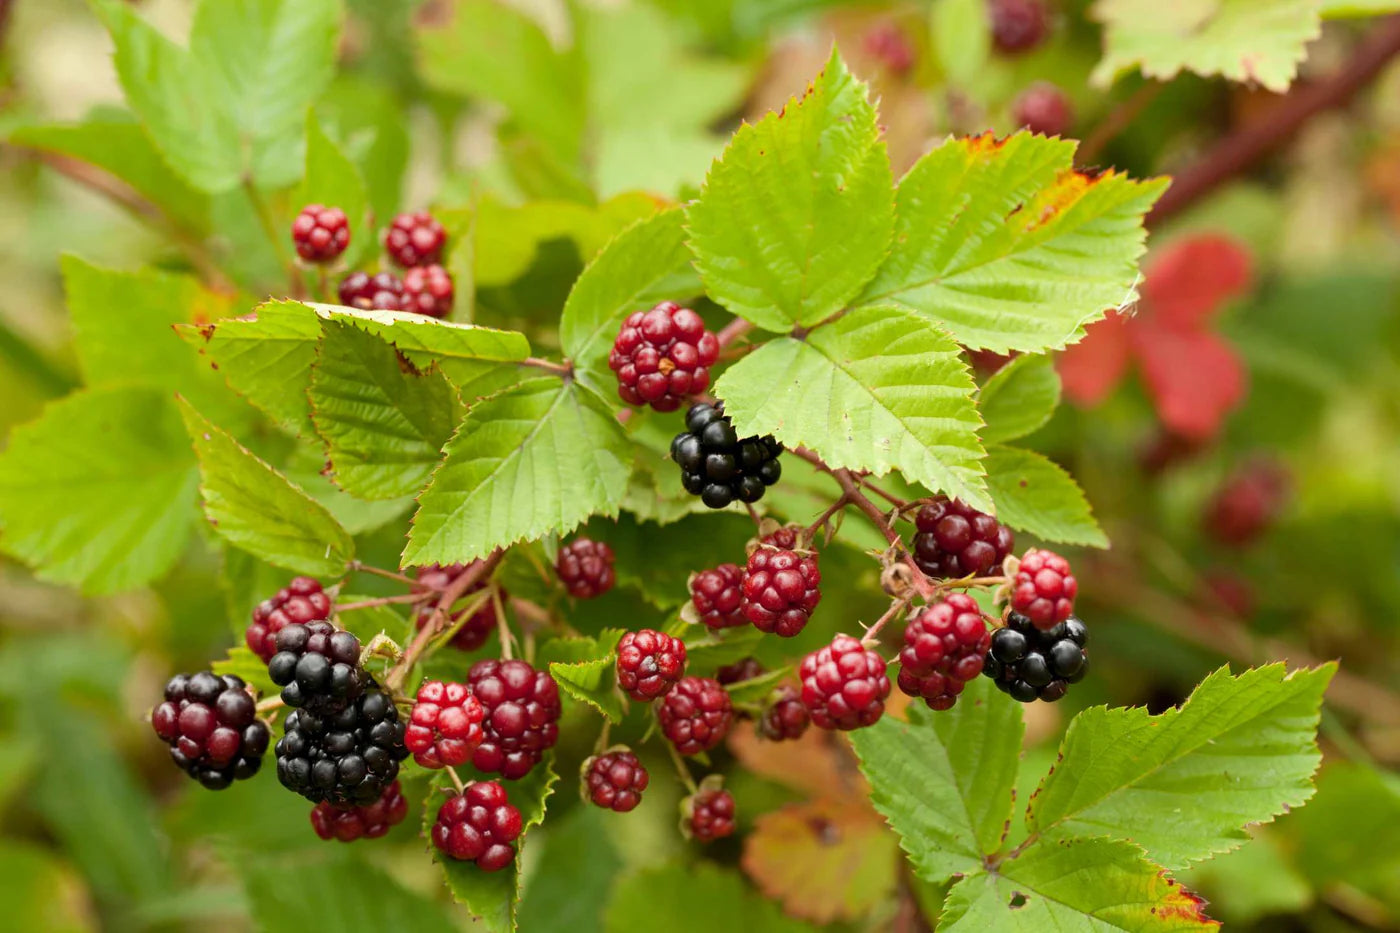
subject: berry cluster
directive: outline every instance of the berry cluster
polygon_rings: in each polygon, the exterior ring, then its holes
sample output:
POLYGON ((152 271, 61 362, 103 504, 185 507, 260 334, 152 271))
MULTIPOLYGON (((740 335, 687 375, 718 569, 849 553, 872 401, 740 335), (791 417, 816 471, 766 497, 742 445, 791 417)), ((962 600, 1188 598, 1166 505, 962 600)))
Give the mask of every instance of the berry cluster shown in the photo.
POLYGON ((559 549, 556 561, 556 572, 570 595, 579 599, 589 599, 598 597, 611 590, 615 582, 614 553, 608 544, 583 537, 579 537, 559 549))
POLYGON ((256 718, 256 705, 243 680, 233 675, 219 676, 209 672, 200 672, 193 675, 178 674, 166 684, 163 701, 152 711, 151 722, 155 733, 170 746, 170 756, 176 765, 208 789, 225 789, 235 780, 249 778, 258 772, 270 738, 268 726, 256 718))
POLYGON ((282 687, 281 696, 286 705, 296 708, 304 707, 314 712, 333 712, 358 697, 364 689, 366 677, 360 667, 360 643, 353 634, 336 628, 328 621, 319 620, 304 624, 297 623, 284 626, 276 635, 277 653, 268 661, 268 674, 274 683, 282 687))
MULTIPOLYGON (((463 651, 474 651, 482 647, 497 628, 498 620, 495 607, 491 602, 487 602, 463 622, 463 611, 456 612, 451 616, 453 625, 459 625, 451 643, 456 648, 463 651)), ((427 565, 414 572, 421 591, 442 592, 448 588, 457 578, 475 567, 478 562, 467 564, 458 563, 447 565, 435 564, 427 565)), ((421 630, 432 619, 435 609, 432 602, 419 607, 415 619, 417 628, 421 630)), ((486 588, 490 583, 485 579, 481 579, 462 594, 465 598, 486 588)), ((502 590, 501 595, 505 599, 506 594, 502 590)))
POLYGON ((1011 608, 1027 617, 1040 629, 1047 630, 1069 618, 1073 611, 1073 602, 1077 594, 1077 582, 1066 559, 1048 550, 1031 549, 1022 557, 1012 585, 1011 608))
POLYGON ((723 406, 702 403, 691 406, 686 417, 687 431, 677 435, 671 445, 671 456, 680 466, 684 488, 693 495, 699 495, 706 506, 716 509, 723 508, 736 500, 751 503, 761 499, 767 487, 776 483, 782 473, 779 457, 784 447, 771 436, 738 438, 730 420, 723 412, 723 406))
POLYGON ((793 637, 802 631, 821 598, 819 586, 821 578, 816 553, 763 544, 749 555, 742 586, 744 616, 760 631, 786 637, 793 637))
POLYGON ((692 604, 698 621, 713 631, 743 625, 748 621, 743 609, 743 586, 744 572, 737 564, 725 563, 714 568, 703 571, 692 576, 688 583, 692 604))
POLYGON ((483 724, 485 709, 466 686, 455 682, 425 681, 419 688, 404 735, 404 744, 419 765, 429 768, 455 767, 466 763, 484 739, 483 724))
POLYGON ((630 405, 649 405, 658 412, 676 411, 687 398, 704 391, 710 383, 709 368, 718 360, 719 346, 716 336, 706 328, 698 313, 665 300, 647 312, 634 312, 624 322, 609 355, 609 367, 618 375, 618 395, 630 405))
POLYGON ((589 800, 599 807, 621 813, 631 811, 640 803, 642 794, 650 782, 648 772, 633 753, 626 749, 617 749, 589 759, 584 766, 584 789, 589 800))
MULTIPOLYGON (((384 247, 391 259, 407 271, 402 279, 387 270, 372 274, 362 271, 351 272, 340 281, 337 288, 340 304, 353 308, 411 312, 439 318, 447 317, 453 304, 454 288, 451 276, 439 263, 446 239, 442 225, 426 212, 398 214, 384 235, 384 247)), ((323 264, 332 262, 344 252, 351 240, 347 217, 340 208, 310 203, 302 209, 292 224, 291 235, 298 255, 305 261, 323 264)))
POLYGON ((515 856, 514 844, 523 830, 523 820, 518 809, 510 804, 505 789, 497 782, 473 782, 463 793, 452 796, 440 807, 431 834, 433 845, 448 857, 456 860, 472 861, 483 871, 498 871, 513 863, 515 856))
POLYGON ((514 780, 525 776, 539 762, 545 751, 554 746, 558 737, 557 723, 562 711, 557 684, 546 671, 537 671, 524 661, 486 659, 474 664, 467 674, 471 691, 484 709, 483 740, 473 753, 472 762, 479 771, 500 774, 505 778, 514 780))
POLYGON ((733 710, 729 694, 717 680, 693 676, 685 676, 658 703, 656 713, 662 732, 681 755, 694 755, 715 747, 727 734, 732 724, 733 710))
POLYGON ((766 738, 776 741, 799 739, 806 731, 811 721, 810 713, 801 701, 799 692, 791 686, 783 685, 774 691, 758 722, 759 733, 766 738))
POLYGON ((830 644, 806 656, 798 669, 802 684, 801 698, 815 724, 820 728, 850 730, 871 725, 881 717, 891 686, 886 673, 886 662, 875 652, 864 647, 859 640, 839 634, 830 644))
POLYGON ((277 775, 283 785, 314 802, 328 801, 332 804, 366 806, 373 804, 398 775, 399 764, 409 753, 404 744, 404 726, 390 696, 372 682, 362 695, 336 712, 321 714, 308 709, 295 709, 286 717, 284 736, 276 743, 277 775))
POLYGON ((386 834, 391 827, 403 821, 407 813, 407 804, 402 794, 399 782, 395 780, 384 789, 378 800, 366 806, 337 806, 326 800, 316 804, 309 816, 314 831, 323 840, 335 839, 345 843, 361 838, 379 838, 386 834))
POLYGON ((927 575, 937 578, 955 578, 984 575, 996 568, 1011 552, 1014 545, 1014 534, 990 515, 978 511, 958 501, 940 495, 923 506, 914 515, 917 532, 913 540, 913 555, 916 566, 927 575))
POLYGON ((966 684, 982 673, 984 656, 990 645, 991 637, 976 601, 964 594, 954 594, 920 612, 906 627, 897 683, 902 692, 912 697, 921 698, 934 710, 944 710, 952 707, 966 684))
POLYGON ((618 686, 632 698, 640 702, 649 702, 663 695, 679 682, 684 672, 686 661, 686 648, 681 640, 651 629, 623 634, 617 648, 616 674, 618 686))
POLYGON ((328 207, 318 204, 309 204, 302 209, 292 223, 292 237, 296 251, 303 261, 318 263, 328 263, 340 256, 348 245, 350 237, 349 223, 344 211, 337 207, 328 207))
POLYGON ((735 829, 735 802, 729 791, 720 787, 703 787, 683 802, 684 825, 693 838, 701 842, 708 842, 732 835, 735 829))
POLYGON ((1013 611, 1008 617, 1006 627, 993 632, 982 672, 994 680, 998 688, 1016 700, 1025 703, 1038 699, 1052 702, 1064 696, 1070 684, 1076 683, 1087 674, 1088 660, 1084 648, 1088 640, 1088 628, 1077 618, 1071 617, 1048 630, 1042 630, 1025 616, 1013 611))
POLYGON ((245 640, 248 647, 266 663, 277 652, 276 635, 287 625, 329 619, 331 614, 331 601, 319 582, 309 577, 296 577, 275 595, 259 604, 252 613, 252 621, 245 633, 245 640))

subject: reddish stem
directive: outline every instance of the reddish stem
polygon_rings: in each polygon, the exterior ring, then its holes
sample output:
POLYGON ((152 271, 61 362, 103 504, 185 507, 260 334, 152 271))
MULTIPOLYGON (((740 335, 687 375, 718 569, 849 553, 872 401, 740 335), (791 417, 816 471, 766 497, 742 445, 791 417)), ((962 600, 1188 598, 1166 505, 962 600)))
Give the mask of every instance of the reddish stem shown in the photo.
POLYGON ((449 617, 452 605, 476 584, 490 575, 503 559, 504 552, 498 548, 459 576, 444 590, 429 619, 418 632, 401 659, 391 670, 385 680, 385 685, 394 693, 401 688, 407 676, 449 617))

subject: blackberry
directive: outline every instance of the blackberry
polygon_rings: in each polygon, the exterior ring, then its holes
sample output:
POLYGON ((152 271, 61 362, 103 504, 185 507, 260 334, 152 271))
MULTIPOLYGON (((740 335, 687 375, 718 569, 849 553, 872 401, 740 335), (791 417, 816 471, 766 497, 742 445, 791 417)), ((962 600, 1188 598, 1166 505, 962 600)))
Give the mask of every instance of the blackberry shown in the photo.
POLYGON ((453 682, 427 681, 420 686, 405 730, 404 743, 419 765, 429 768, 464 765, 484 739, 482 724, 485 714, 484 708, 465 685, 453 682))
POLYGON ((808 543, 805 539, 802 527, 789 525, 779 527, 772 531, 761 536, 758 541, 759 546, 768 546, 779 549, 792 550, 805 550, 808 543))
POLYGON ((998 50, 1007 54, 1017 54, 1029 51, 1044 41, 1049 27, 1049 16, 1043 0, 989 0, 989 10, 993 43, 998 50))
POLYGON ((697 620, 711 630, 716 630, 743 625, 748 623, 742 608, 743 597, 742 588, 744 572, 737 564, 726 563, 693 575, 688 584, 697 620))
POLYGON ((407 813, 407 804, 403 796, 399 782, 395 780, 384 789, 378 800, 366 806, 337 806, 325 801, 316 804, 309 816, 314 831, 323 840, 337 839, 342 842, 350 842, 360 838, 379 838, 386 834, 391 827, 403 821, 407 813))
POLYGON ((682 804, 685 827, 693 838, 703 843, 732 835, 735 829, 735 803, 729 791, 723 788, 702 786, 697 793, 685 799, 682 804))
POLYGON ((440 807, 431 834, 433 845, 451 859, 474 862, 483 871, 498 871, 512 864, 515 857, 515 842, 523 830, 523 822, 519 810, 509 803, 507 792, 499 783, 478 781, 468 785, 463 793, 452 796, 440 807))
POLYGON ((992 516, 973 509, 960 501, 938 496, 923 506, 914 515, 917 532, 913 539, 914 560, 919 569, 929 576, 937 578, 956 578, 985 575, 999 566, 1014 547, 1014 534, 992 516))
POLYGON ((472 763, 479 771, 500 774, 505 778, 514 780, 525 776, 541 759, 544 753, 556 743, 561 706, 557 685, 546 671, 537 671, 524 661, 488 659, 476 662, 469 671, 468 680, 473 693, 485 709, 484 738, 473 754, 472 763))
POLYGON ((802 631, 821 598, 819 586, 821 578, 815 553, 790 550, 763 545, 749 555, 743 583, 743 614, 754 626, 765 633, 774 633, 782 637, 793 637, 802 631))
POLYGON ((1077 592, 1077 580, 1073 575, 1068 561, 1056 553, 1042 549, 1030 549, 1022 558, 1017 572, 1013 580, 1010 603, 1013 610, 1027 617, 1039 628, 1047 630, 1070 617, 1077 592))
POLYGON ((618 375, 618 395, 630 405, 648 405, 660 412, 675 411, 689 397, 704 391, 710 385, 709 368, 718 360, 719 346, 716 336, 706 328, 699 314, 665 300, 647 312, 634 312, 624 321, 609 356, 608 366, 618 375))
POLYGON ((332 261, 341 255, 348 245, 350 236, 348 220, 343 210, 337 207, 328 207, 318 204, 307 204, 293 221, 291 229, 292 238, 298 255, 307 262, 324 263, 332 261))
POLYGON ((730 665, 719 667, 716 676, 717 681, 722 685, 726 685, 752 679, 762 675, 766 671, 762 665, 756 658, 747 657, 730 665))
POLYGON ((336 712, 322 713, 296 708, 286 716, 284 736, 276 743, 277 772, 280 783, 314 802, 328 801, 336 805, 371 806, 398 775, 400 762, 409 755, 404 743, 405 728, 390 696, 372 682, 362 695, 336 712))
POLYGON ((784 447, 771 436, 738 438, 729 419, 723 413, 723 406, 700 403, 691 407, 686 417, 687 431, 676 436, 671 445, 671 456, 680 465, 684 488, 692 494, 700 496, 705 505, 715 509, 724 508, 735 500, 752 503, 761 499, 767 487, 777 482, 781 474, 779 457, 784 447))
POLYGON ((400 267, 409 268, 427 265, 439 262, 446 239, 446 232, 440 223, 427 212, 400 213, 395 217, 385 234, 384 243, 385 250, 400 267))
POLYGON ((633 810, 641 801, 641 797, 649 782, 648 772, 633 753, 625 748, 613 750, 586 760, 584 767, 584 790, 589 800, 599 807, 621 813, 633 810))
POLYGON ((387 272, 381 272, 371 276, 363 272, 353 272, 340 281, 338 288, 339 299, 342 305, 363 310, 377 310, 400 311, 404 306, 403 282, 396 276, 387 272))
POLYGON ((991 637, 977 603, 966 594, 954 594, 920 612, 906 627, 897 683, 902 692, 912 697, 921 698, 934 710, 944 710, 952 707, 966 684, 982 673, 984 657, 990 647, 991 637))
POLYGON ((799 692, 791 686, 783 685, 776 689, 770 698, 759 720, 758 727, 761 735, 771 740, 777 741, 798 739, 805 733, 810 723, 810 714, 801 701, 799 692))
POLYGON ((583 537, 579 537, 559 549, 556 561, 556 572, 570 595, 579 599, 595 598, 611 590, 615 583, 614 556, 612 549, 608 544, 583 537))
POLYGON ((1058 87, 1048 82, 1041 81, 1031 85, 1016 99, 1013 109, 1015 123, 1035 134, 1050 137, 1064 136, 1070 130, 1073 120, 1073 110, 1068 98, 1058 87))
POLYGON ((1203 530, 1218 543, 1232 547, 1243 547, 1255 541, 1275 523, 1287 500, 1291 483, 1288 471, 1280 464, 1265 460, 1247 463, 1227 478, 1206 504, 1201 519, 1203 530))
POLYGON ((330 622, 321 620, 303 624, 291 624, 281 628, 276 637, 277 653, 268 661, 268 674, 274 683, 282 687, 281 696, 286 705, 295 708, 305 707, 316 712, 329 712, 341 708, 362 693, 367 677, 360 667, 360 643, 352 633, 336 629, 330 622))
POLYGON ((733 709, 729 695, 716 679, 688 676, 683 678, 658 702, 656 710, 658 721, 665 736, 681 755, 694 755, 712 748, 724 739, 732 725, 733 709))
MULTIPOLYGON (((482 647, 498 627, 498 619, 494 603, 489 600, 463 622, 464 611, 457 611, 451 617, 453 625, 460 624, 450 644, 457 649, 470 652, 482 647)), ((458 563, 449 565, 433 564, 417 569, 415 575, 420 591, 442 592, 448 588, 456 578, 474 568, 478 561, 467 564, 458 563)), ((421 630, 434 616, 435 604, 430 602, 418 607, 415 620, 417 628, 421 630)), ((489 581, 483 578, 463 592, 463 599, 481 591, 489 585, 489 581)), ((500 595, 503 601, 508 597, 503 589, 500 595)))
POLYGON ((915 49, 910 41, 895 22, 883 22, 869 29, 865 34, 862 41, 864 51, 894 75, 903 75, 909 72, 915 63, 915 49))
POLYGON ((816 726, 825 729, 851 730, 871 725, 884 713, 884 702, 890 692, 890 683, 886 673, 886 663, 877 653, 864 647, 858 640, 846 635, 837 635, 830 644, 806 656, 799 669, 802 686, 801 698, 816 726))
POLYGON ((292 579, 286 587, 254 609, 251 623, 245 633, 245 641, 248 647, 266 663, 276 652, 276 635, 285 625, 330 619, 332 603, 319 582, 311 578, 302 576, 292 579))
POLYGON ((625 633, 617 646, 616 674, 618 686, 632 698, 640 702, 648 702, 661 696, 673 687, 682 677, 686 662, 686 648, 681 640, 651 629, 625 633))
POLYGON ((454 300, 454 283, 449 273, 439 264, 412 267, 406 271, 402 280, 403 292, 401 310, 441 319, 447 317, 452 308, 454 300))
POLYGON ((984 660, 983 673, 994 681, 999 689, 1021 702, 1030 702, 1036 699, 1052 702, 1063 697, 1071 684, 1079 682, 1088 672, 1088 659, 1084 649, 1088 639, 1088 628, 1076 617, 1071 617, 1047 630, 1042 630, 1026 616, 1013 611, 1008 616, 1006 626, 991 634, 989 649, 984 660))
POLYGON ((216 675, 210 672, 200 672, 193 675, 179 674, 169 680, 164 691, 164 700, 152 710, 151 721, 154 732, 170 746, 170 755, 175 764, 208 789, 216 790, 228 787, 233 781, 251 777, 258 772, 270 738, 268 726, 256 718, 256 704, 244 681, 233 675, 216 675))

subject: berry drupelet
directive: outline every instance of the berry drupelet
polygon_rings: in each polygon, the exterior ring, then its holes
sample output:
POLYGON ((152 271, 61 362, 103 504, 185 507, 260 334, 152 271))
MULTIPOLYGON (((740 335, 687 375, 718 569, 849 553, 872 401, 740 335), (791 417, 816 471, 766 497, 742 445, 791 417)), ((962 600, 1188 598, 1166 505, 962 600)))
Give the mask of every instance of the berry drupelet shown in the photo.
POLYGON ((648 772, 632 752, 622 747, 589 759, 584 766, 584 791, 588 799, 598 807, 620 813, 632 811, 641 801, 641 797, 649 782, 648 772))
POLYGON ((368 678, 360 668, 360 643, 353 634, 336 628, 328 621, 320 620, 304 624, 290 624, 279 630, 276 639, 277 653, 268 661, 268 672, 272 682, 282 687, 281 698, 291 708, 305 707, 316 712, 326 712, 338 709, 361 694, 368 678))
POLYGON ((286 625, 296 623, 302 624, 330 618, 332 603, 319 582, 309 577, 296 577, 275 595, 254 608, 251 623, 245 633, 245 641, 248 647, 266 663, 276 652, 276 636, 286 625))
POLYGON ((243 681, 235 676, 200 672, 193 675, 178 674, 166 684, 163 702, 154 708, 151 717, 152 726, 157 735, 170 746, 170 755, 175 764, 207 788, 215 790, 226 788, 235 780, 249 778, 258 772, 270 739, 268 726, 256 718, 256 704, 243 681))
POLYGON ((998 688, 1020 702, 1030 702, 1037 699, 1052 702, 1064 696, 1071 684, 1079 682, 1088 672, 1088 659, 1084 649, 1088 639, 1088 629, 1077 617, 1071 617, 1048 630, 1042 630, 1024 615, 1012 611, 1008 616, 1006 627, 993 632, 984 662, 983 673, 994 680, 998 688))
POLYGON ((608 544, 583 537, 579 537, 559 549, 556 561, 556 572, 570 595, 579 599, 597 598, 612 589, 615 583, 614 553, 608 544))
POLYGON ((346 843, 362 838, 379 838, 386 834, 389 829, 403 821, 407 813, 407 805, 397 780, 387 786, 376 802, 363 806, 336 806, 325 800, 315 805, 309 816, 314 831, 323 840, 335 839, 346 843))
POLYGON ((1012 583, 1011 608, 1027 617, 1040 629, 1047 630, 1069 618, 1073 611, 1073 603, 1077 593, 1077 580, 1073 575, 1068 561, 1056 553, 1042 549, 1030 549, 1022 558, 1012 583))
POLYGON ((752 503, 761 499, 767 487, 776 483, 782 473, 779 457, 784 447, 771 436, 739 439, 722 406, 703 403, 691 406, 686 417, 687 431, 675 436, 671 446, 671 456, 680 465, 683 485, 691 494, 700 496, 706 506, 717 509, 726 507, 735 500, 752 503))
POLYGON ((404 290, 402 281, 396 276, 387 272, 381 272, 372 276, 363 272, 353 272, 340 281, 338 288, 338 295, 342 305, 363 310, 378 310, 399 311, 404 309, 404 290))
POLYGON ((498 782, 479 782, 467 786, 464 792, 451 797, 440 806, 431 834, 433 845, 449 858, 462 861, 472 861, 483 871, 498 871, 513 863, 515 856, 515 843, 524 828, 519 810, 509 803, 507 792, 498 782))
POLYGON ((410 268, 439 263, 446 240, 446 232, 440 223, 427 212, 397 214, 385 234, 384 248, 396 264, 405 268, 410 268))
POLYGON ((656 412, 676 411, 686 399, 705 390, 710 384, 709 369, 718 360, 719 348, 716 336, 705 328, 704 322, 696 312, 666 300, 645 312, 635 312, 624 321, 609 356, 608 366, 618 375, 618 395, 630 405, 650 405, 656 412))
POLYGON ((735 829, 735 802, 729 791, 722 788, 710 788, 702 787, 698 792, 685 800, 682 805, 685 825, 693 838, 701 842, 708 842, 732 835, 735 829))
MULTIPOLYGON (((498 627, 498 619, 494 604, 488 601, 462 622, 464 611, 457 611, 451 616, 453 625, 461 624, 450 642, 453 647, 463 651, 473 651, 482 647, 498 627)), ((441 592, 447 589, 458 577, 474 568, 480 561, 467 564, 430 564, 416 570, 417 591, 441 592)), ((415 615, 416 626, 420 630, 433 618, 436 604, 430 602, 419 607, 415 615)), ((462 595, 463 600, 489 586, 489 581, 483 578, 468 588, 462 595)), ((503 589, 501 595, 503 602, 507 597, 503 589)))
POLYGON ((681 679, 657 704, 656 711, 662 732, 681 755, 694 755, 712 748, 724 739, 732 725, 733 709, 729 694, 716 679, 688 676, 681 679))
POLYGON ((485 710, 483 742, 473 752, 472 763, 479 771, 500 774, 505 778, 514 780, 525 776, 557 740, 561 705, 557 685, 546 671, 537 671, 524 661, 488 659, 476 662, 469 671, 468 678, 472 692, 485 710))
POLYGON ((845 635, 837 635, 830 644, 806 656, 799 669, 802 686, 801 699, 811 715, 812 722, 822 729, 851 730, 871 725, 881 717, 891 687, 886 671, 886 663, 877 653, 864 647, 860 641, 845 635))
POLYGON ((921 611, 906 627, 897 683, 902 692, 912 697, 921 698, 934 710, 944 710, 952 707, 966 684, 982 673, 984 655, 989 649, 991 638, 977 603, 966 594, 953 594, 921 611))
POLYGON ((623 634, 617 648, 616 674, 618 686, 637 702, 648 702, 661 696, 671 689, 683 676, 686 662, 686 648, 681 640, 651 629, 623 634))
POLYGON ((404 726, 390 696, 373 683, 358 699, 336 712, 322 714, 297 708, 286 716, 284 736, 276 743, 277 773, 281 784, 314 802, 327 801, 337 805, 371 806, 398 776, 399 763, 409 755, 404 743, 404 726))
POLYGON ((802 631, 821 599, 820 576, 816 554, 809 551, 798 551, 764 545, 757 548, 749 555, 742 587, 743 599, 742 611, 746 619, 761 631, 785 637, 793 637, 802 631))
POLYGON ((913 540, 914 562, 923 573, 936 578, 955 578, 984 575, 998 567, 1014 546, 1014 534, 992 516, 973 509, 960 501, 938 496, 923 506, 915 514, 916 534, 913 540))
POLYGON ((440 264, 412 267, 406 271, 402 280, 403 292, 401 302, 401 310, 441 319, 446 318, 451 311, 454 299, 454 283, 449 273, 440 264))
POLYGON ((337 207, 327 207, 320 204, 307 204, 293 221, 291 232, 296 251, 302 260, 315 263, 328 263, 340 256, 348 246, 350 235, 348 220, 343 210, 337 207))
POLYGON ((713 631, 747 624, 747 619, 743 611, 743 585, 744 572, 737 564, 725 563, 693 575, 688 584, 696 620, 713 631))
POLYGON ((467 763, 484 738, 483 722, 485 715, 484 708, 464 684, 435 681, 425 681, 420 687, 405 730, 404 743, 418 764, 427 768, 455 767, 467 763))

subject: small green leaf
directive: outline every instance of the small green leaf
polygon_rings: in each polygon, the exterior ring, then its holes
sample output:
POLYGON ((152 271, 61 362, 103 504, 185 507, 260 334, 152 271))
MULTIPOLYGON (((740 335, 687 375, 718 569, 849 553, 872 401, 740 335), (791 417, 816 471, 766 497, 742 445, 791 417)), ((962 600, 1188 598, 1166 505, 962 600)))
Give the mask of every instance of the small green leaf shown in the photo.
POLYGON ((475 405, 448 445, 445 460, 422 495, 403 557, 404 565, 468 561, 520 540, 533 540, 551 532, 566 533, 594 514, 615 515, 625 492, 630 471, 630 446, 611 411, 595 396, 577 384, 548 377, 531 380, 475 405))
POLYGON ((1043 782, 1031 802, 1027 823, 1032 831, 1051 838, 1107 834, 1135 841, 1154 859, 1172 869, 1237 847, 1248 839, 1243 826, 1267 821, 1313 796, 1312 776, 1320 761, 1315 738, 1322 695, 1335 670, 1335 663, 1285 674, 1284 663, 1275 663, 1233 677, 1225 666, 1204 679, 1182 706, 1152 717, 1145 709, 1093 707, 1075 716, 1062 744, 1059 763, 1043 782))
POLYGON ((713 933, 717 931, 752 931, 756 933, 812 933, 813 927, 785 916, 777 905, 748 890, 739 874, 702 861, 688 868, 674 863, 645 869, 623 878, 617 884, 605 914, 604 929, 609 933, 631 933, 646 926, 656 915, 657 905, 667 905, 667 933, 713 933))
POLYGON ((871 727, 850 734, 865 777, 870 781, 872 803, 897 832, 918 873, 927 881, 940 882, 958 874, 981 872, 984 857, 999 849, 1012 808, 1012 796, 1024 728, 1019 705, 999 694, 987 678, 979 678, 968 685, 958 702, 950 711, 933 712, 916 703, 909 707, 909 723, 900 723, 887 715, 871 727))
POLYGON ((1047 422, 1060 401, 1060 381, 1049 355, 1026 354, 1017 357, 1005 365, 990 378, 978 393, 978 404, 985 426, 981 433, 982 440, 988 444, 1005 442, 1031 434, 1047 422))
POLYGON ((601 905, 606 903, 615 879, 624 866, 617 846, 610 837, 609 812, 590 806, 574 808, 557 818, 551 818, 542 841, 543 849, 526 885, 518 917, 519 926, 526 931, 567 931, 571 933, 602 933, 601 905))
POLYGON ((305 169, 302 180, 296 191, 294 202, 298 207, 316 203, 329 207, 337 207, 344 211, 349 223, 350 243, 339 260, 345 267, 354 268, 367 248, 377 242, 365 182, 357 167, 327 135, 316 113, 309 111, 306 118, 306 138, 305 169))
POLYGON ((230 543, 276 565, 307 575, 329 577, 340 576, 354 553, 354 541, 324 508, 275 470, 237 443, 230 435, 209 422, 182 399, 181 412, 199 460, 204 513, 217 533, 230 543))
POLYGON ((336 483, 351 494, 368 499, 387 499, 413 494, 423 486, 441 457, 441 452, 464 412, 452 386, 436 368, 421 372, 399 354, 392 345, 346 321, 323 321, 323 335, 309 390, 313 421, 325 444, 336 483))
POLYGON ((41 579, 80 585, 89 594, 118 592, 140 586, 164 575, 184 549, 190 529, 197 473, 178 414, 168 393, 152 388, 114 388, 81 390, 49 405, 39 419, 14 429, 0 460, 0 523, 5 530, 0 542, 5 551, 33 565, 41 579))
POLYGON ((701 626, 695 626, 693 635, 686 639, 687 653, 687 670, 711 676, 721 667, 733 664, 753 655, 764 633, 746 626, 741 629, 727 629, 720 632, 713 632, 701 626))
POLYGON ((771 693, 773 689, 786 680, 793 678, 793 671, 789 668, 780 668, 743 681, 739 681, 725 686, 732 702, 737 703, 760 703, 771 693))
POLYGON ((715 387, 740 436, 772 434, 789 447, 803 445, 818 453, 829 466, 871 471, 877 477, 897 468, 909 480, 961 499, 978 508, 991 508, 984 489, 981 446, 976 435, 981 422, 971 397, 975 387, 955 343, 918 316, 898 309, 869 307, 845 315, 799 339, 790 337, 771 340, 727 370, 715 387))
POLYGON ((1031 533, 1046 541, 1107 548, 1109 542, 1096 521, 1083 492, 1073 478, 1059 466, 1037 452, 1008 446, 995 445, 989 447, 986 461, 987 483, 997 510, 998 518, 1014 529, 1031 533))
POLYGON ((543 664, 563 663, 568 664, 599 659, 614 652, 617 645, 624 633, 623 629, 605 629, 596 636, 572 636, 549 639, 539 648, 538 661, 543 664))
POLYGON ((687 209, 689 242, 708 295, 731 311, 770 331, 787 332, 795 325, 812 326, 842 309, 870 279, 885 257, 893 227, 893 181, 888 158, 864 84, 853 77, 834 49, 829 62, 801 99, 791 99, 782 111, 741 127, 707 176, 700 198, 687 209))
POLYGON ((1320 11, 1323 18, 1357 18, 1381 15, 1400 11, 1400 0, 1322 0, 1320 11))
POLYGON ((550 674, 564 692, 575 699, 588 705, 613 723, 620 723, 624 715, 621 700, 615 688, 615 671, 616 657, 611 654, 601 658, 567 664, 555 662, 549 665, 550 674))
POLYGON ((976 83, 985 65, 991 48, 990 18, 985 0, 935 0, 930 19, 933 47, 949 81, 964 91, 976 83))
POLYGON ((1166 179, 1137 183, 1111 170, 1091 178, 1072 169, 1075 143, 1020 132, 1002 141, 989 135, 948 141, 922 157, 898 184, 896 228, 892 253, 858 300, 859 305, 894 303, 932 320, 965 346, 1004 352, 1013 349, 1034 352, 1061 347, 1081 337, 1084 326, 1134 298, 1138 259, 1144 248, 1143 216, 1166 187, 1166 179))

